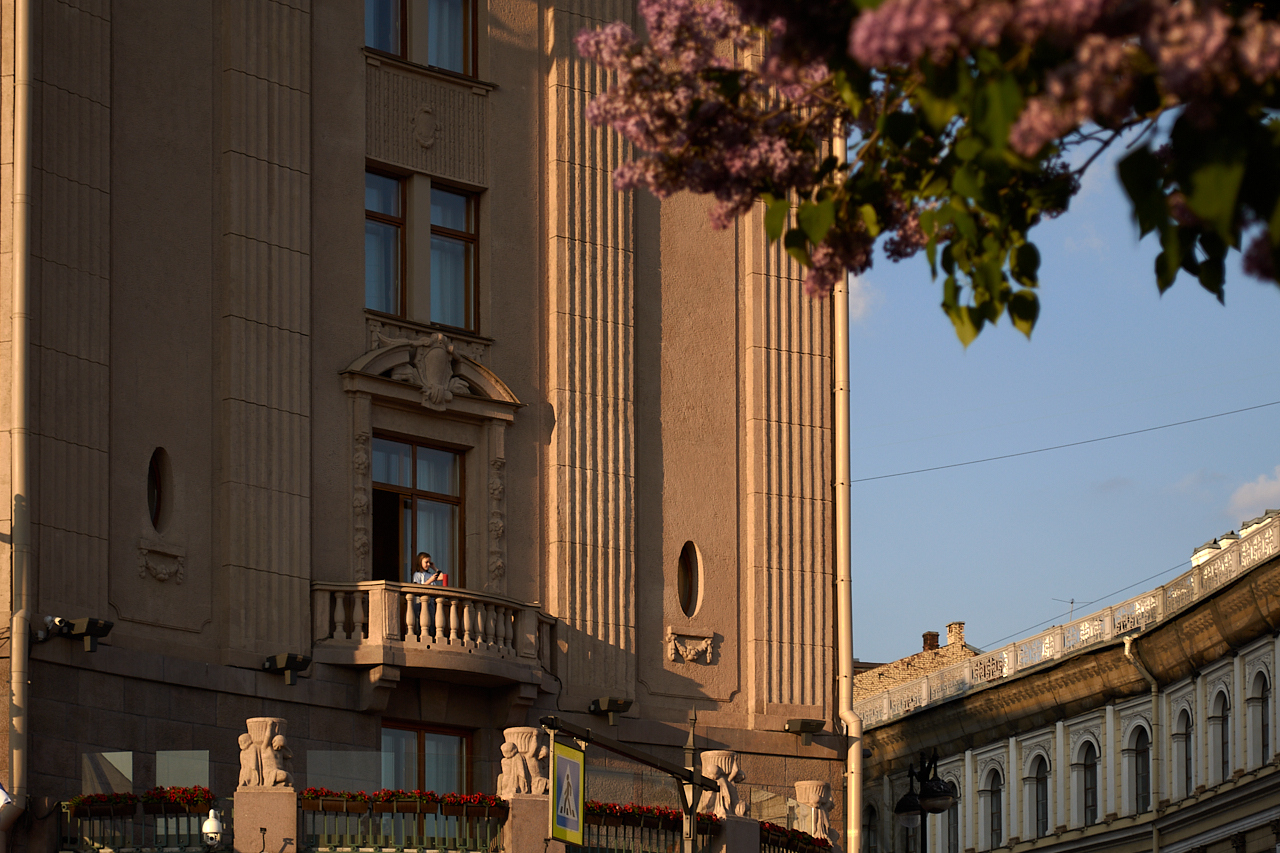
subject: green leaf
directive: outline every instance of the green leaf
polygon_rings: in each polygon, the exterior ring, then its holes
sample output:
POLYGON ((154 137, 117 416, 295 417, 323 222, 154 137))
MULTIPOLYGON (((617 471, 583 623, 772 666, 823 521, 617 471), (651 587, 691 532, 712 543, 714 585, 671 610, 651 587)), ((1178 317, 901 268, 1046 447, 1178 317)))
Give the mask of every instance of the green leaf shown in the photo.
POLYGON ((1198 281, 1205 290, 1215 295, 1220 303, 1225 304, 1223 285, 1225 281, 1225 266, 1222 259, 1212 258, 1201 262, 1199 266, 1198 281))
POLYGON ((812 266, 808 250, 808 243, 804 232, 799 229, 794 228, 788 230, 784 237, 784 246, 788 254, 798 262, 805 266, 812 266))
POLYGON ((873 206, 869 204, 863 204, 858 209, 861 217, 867 229, 868 234, 873 238, 879 235, 880 229, 876 212, 873 206))
POLYGON ((1040 263, 1040 254, 1037 248, 1033 243, 1027 242, 1018 247, 1012 254, 1012 271, 1016 280, 1028 287, 1034 287, 1038 282, 1037 276, 1040 263))
POLYGON ((1016 329, 1021 332, 1029 339, 1038 316, 1039 308, 1038 298, 1035 292, 1029 289, 1021 289, 1012 294, 1008 302, 1008 309, 1011 321, 1016 329))
POLYGON ((883 131, 885 136, 901 148, 905 148, 919 130, 919 124, 917 116, 913 113, 895 112, 886 116, 883 121, 883 131))
POLYGON ((766 203, 765 226, 767 238, 771 241, 776 241, 782 236, 790 206, 788 200, 784 197, 780 198, 766 193, 763 198, 766 203))
POLYGON ((958 158, 966 162, 971 161, 981 153, 984 147, 983 143, 974 136, 966 136, 956 142, 955 151, 958 158))
POLYGON ((998 149, 1006 146, 1010 127, 1022 110, 1023 100, 1017 83, 1012 76, 1003 75, 997 79, 990 80, 979 92, 975 101, 974 116, 974 125, 991 144, 998 149))
POLYGON ((918 104, 925 120, 935 132, 941 132, 958 112, 958 107, 955 99, 946 95, 937 94, 922 86, 916 93, 915 100, 918 104))
POLYGON ((1241 151, 1234 159, 1210 161, 1193 171, 1190 184, 1191 191, 1187 198, 1188 205, 1197 216, 1212 226, 1224 240, 1232 240, 1237 198, 1245 170, 1245 155, 1241 151))
POLYGON ((835 221, 835 205, 833 200, 829 198, 819 202, 802 202, 797 213, 797 220, 799 225, 812 244, 817 245, 823 241, 835 221))
POLYGON ((1133 206, 1133 216, 1140 229, 1140 236, 1144 236, 1154 230, 1162 228, 1168 220, 1167 202, 1162 188, 1163 166, 1151 151, 1145 146, 1134 151, 1119 162, 1118 171, 1121 182, 1133 206))
POLYGON ((966 348, 978 336, 985 321, 982 315, 970 307, 961 305, 950 307, 944 304, 943 309, 951 320, 955 329, 957 336, 966 348))
POLYGON ((1163 251, 1158 254, 1155 260, 1155 270, 1159 292, 1163 294, 1174 282, 1182 263, 1182 256, 1180 244, 1175 228, 1166 228, 1161 237, 1163 251))

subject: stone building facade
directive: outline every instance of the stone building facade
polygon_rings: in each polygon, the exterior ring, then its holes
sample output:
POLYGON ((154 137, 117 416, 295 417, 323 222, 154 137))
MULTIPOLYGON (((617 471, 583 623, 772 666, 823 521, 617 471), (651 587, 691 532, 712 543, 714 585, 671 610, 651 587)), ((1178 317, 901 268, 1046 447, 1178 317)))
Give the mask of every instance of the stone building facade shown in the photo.
POLYGON ((417 754, 417 782, 493 791, 504 730, 555 712, 676 760, 694 708, 700 746, 738 751, 748 788, 784 796, 798 780, 831 781, 841 803, 843 739, 835 734, 832 476, 832 307, 802 296, 799 269, 764 239, 760 214, 713 233, 702 200, 616 193, 610 182, 627 149, 583 119, 587 102, 609 81, 571 47, 580 28, 636 18, 628 0, 366 0, 4 0, 0 173, 4 234, 0 249, 0 406, 4 528, 4 608, 32 639, 3 645, 5 675, 27 658, 0 768, 34 820, 14 837, 19 848, 51 849, 55 804, 88 788, 180 782, 179 764, 207 752, 207 783, 225 797, 237 784, 237 739, 248 717, 286 718, 300 784, 318 783, 345 752, 417 754), (55 622, 88 617, 115 623, 92 654, 55 622), (426 550, 449 576, 448 588, 412 585, 414 556, 426 550), (631 701, 613 729, 587 709, 602 696, 631 701), (267 662, 285 653, 311 658, 293 686, 267 662), (810 746, 783 730, 789 717, 825 721, 810 746), (439 757, 439 782, 427 777, 426 754, 439 757))
POLYGON ((1195 550, 1190 571, 1161 587, 1123 603, 864 700, 854 708, 865 720, 865 746, 872 751, 866 767, 862 829, 864 853, 907 853, 920 849, 919 829, 905 830, 893 817, 895 805, 908 788, 906 770, 936 748, 938 776, 954 783, 961 796, 951 811, 927 818, 929 850, 948 853, 1098 850, 1167 853, 1254 853, 1280 844, 1280 720, 1273 695, 1280 631, 1280 514, 1274 510, 1195 550))

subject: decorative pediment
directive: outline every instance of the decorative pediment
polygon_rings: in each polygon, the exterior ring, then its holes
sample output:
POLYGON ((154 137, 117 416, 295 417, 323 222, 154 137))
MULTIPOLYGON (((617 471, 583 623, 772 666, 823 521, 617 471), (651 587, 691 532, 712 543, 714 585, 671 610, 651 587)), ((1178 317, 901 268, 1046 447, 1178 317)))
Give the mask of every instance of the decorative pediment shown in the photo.
POLYGON ((469 396, 519 405, 519 401, 502 380, 486 367, 459 352, 450 338, 439 332, 393 338, 379 331, 376 346, 351 363, 346 372, 383 377, 410 385, 419 390, 423 407, 437 411, 446 411, 458 396, 469 396))

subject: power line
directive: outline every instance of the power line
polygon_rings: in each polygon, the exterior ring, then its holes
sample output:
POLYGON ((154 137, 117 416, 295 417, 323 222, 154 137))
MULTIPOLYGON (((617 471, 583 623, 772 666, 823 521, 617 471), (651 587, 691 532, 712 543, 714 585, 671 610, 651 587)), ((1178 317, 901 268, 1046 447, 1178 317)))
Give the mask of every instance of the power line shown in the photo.
POLYGON ((1013 458, 1084 445, 1161 430, 1174 427, 1256 410, 1280 404, 1280 400, 1268 403, 1182 421, 1116 434, 1053 446, 963 462, 876 476, 854 479, 850 483, 859 483, 942 470, 1013 458))
MULTIPOLYGON (((1161 576, 1189 565, 1190 560, 1185 560, 1178 564, 1132 583, 1127 586, 1088 602, 1075 602, 1075 604, 1087 606, 1112 597, 1161 576)), ((997 648, 1006 641, 1018 637, 1028 636, 1027 632, 1033 631, 1044 625, 1059 619, 1066 614, 1060 613, 1024 629, 1018 631, 994 641, 992 648, 997 648)))

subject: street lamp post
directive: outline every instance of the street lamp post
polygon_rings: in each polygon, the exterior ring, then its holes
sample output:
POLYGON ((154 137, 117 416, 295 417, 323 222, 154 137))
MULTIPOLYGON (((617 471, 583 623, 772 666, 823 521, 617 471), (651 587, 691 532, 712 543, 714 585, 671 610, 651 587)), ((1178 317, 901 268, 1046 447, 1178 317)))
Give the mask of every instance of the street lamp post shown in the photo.
POLYGON ((931 756, 927 756, 923 750, 920 754, 920 766, 918 771, 913 764, 908 767, 909 790, 898 802, 894 809, 895 816, 904 827, 911 828, 920 826, 920 853, 928 853, 926 815, 945 813, 959 800, 959 791, 953 782, 939 779, 937 775, 937 752, 935 748, 931 756), (915 788, 918 781, 920 789, 918 795, 915 788))

